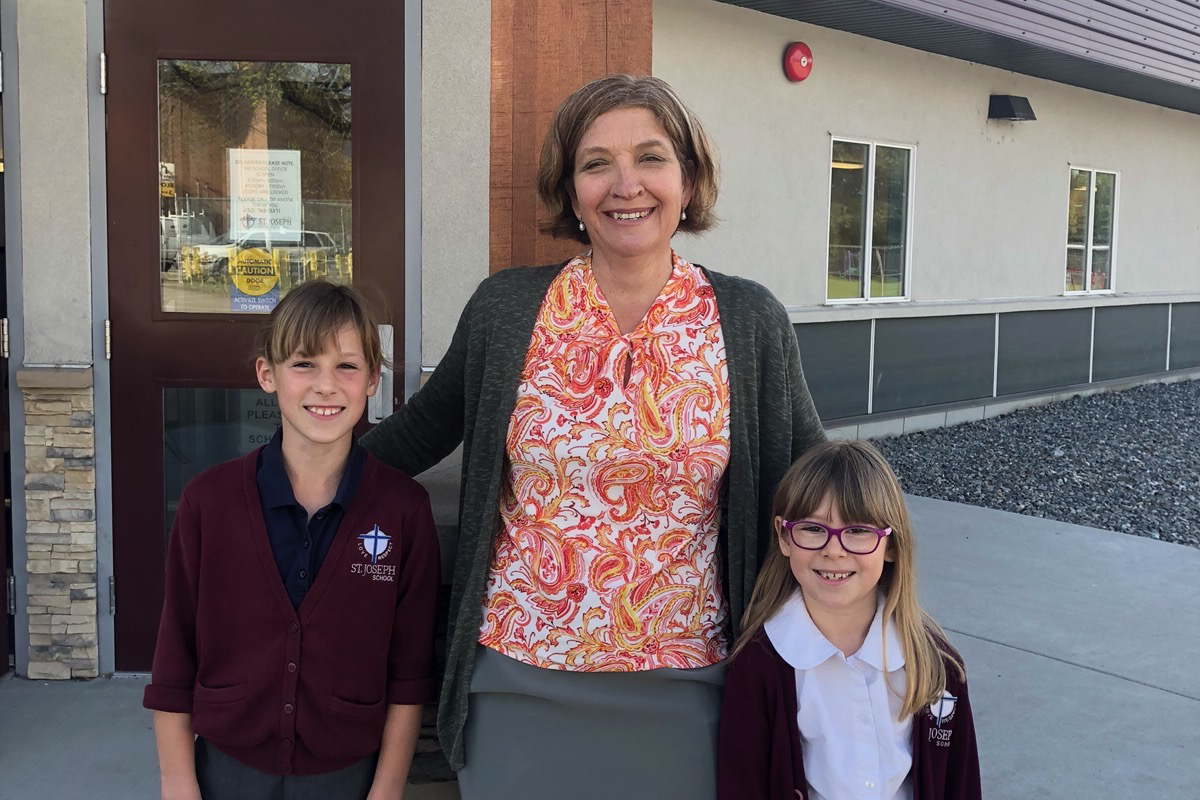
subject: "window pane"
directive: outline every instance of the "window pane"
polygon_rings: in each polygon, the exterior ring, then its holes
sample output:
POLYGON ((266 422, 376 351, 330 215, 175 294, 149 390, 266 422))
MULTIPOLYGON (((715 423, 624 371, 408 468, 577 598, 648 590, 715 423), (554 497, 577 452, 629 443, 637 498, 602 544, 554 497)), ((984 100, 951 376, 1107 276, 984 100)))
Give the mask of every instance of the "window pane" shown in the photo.
POLYGON ((1091 187, 1091 171, 1072 169, 1069 196, 1069 210, 1067 242, 1073 245, 1086 245, 1087 237, 1088 211, 1090 205, 1091 187))
POLYGON ((1081 247, 1068 247, 1067 254, 1066 283, 1065 287, 1066 291, 1081 291, 1085 289, 1084 281, 1085 263, 1085 250, 1081 247))
POLYGON ((294 284, 321 275, 350 283, 352 267, 351 70, 348 64, 229 61, 163 60, 158 61, 160 242, 161 308, 166 312, 217 313, 267 313, 294 284))
POLYGON ((834 141, 831 174, 829 246, 828 253, 828 298, 833 299, 863 297, 864 264, 863 251, 866 238, 866 192, 868 173, 867 165, 869 146, 864 144, 834 141))
POLYGON ((900 297, 904 295, 907 223, 909 161, 911 152, 906 149, 877 146, 874 185, 870 297, 900 297))
POLYGON ((163 388, 163 422, 166 534, 170 532, 183 488, 192 477, 211 466, 247 453, 269 441, 280 423, 280 414, 276 396, 257 389, 190 388, 163 388))
POLYGON ((1107 248, 1096 248, 1092 253, 1091 290, 1106 290, 1111 288, 1111 250, 1107 248))
POLYGON ((1097 172, 1095 182, 1095 206, 1093 218, 1093 244, 1108 246, 1112 245, 1112 237, 1115 203, 1115 189, 1116 175, 1112 173, 1097 172))

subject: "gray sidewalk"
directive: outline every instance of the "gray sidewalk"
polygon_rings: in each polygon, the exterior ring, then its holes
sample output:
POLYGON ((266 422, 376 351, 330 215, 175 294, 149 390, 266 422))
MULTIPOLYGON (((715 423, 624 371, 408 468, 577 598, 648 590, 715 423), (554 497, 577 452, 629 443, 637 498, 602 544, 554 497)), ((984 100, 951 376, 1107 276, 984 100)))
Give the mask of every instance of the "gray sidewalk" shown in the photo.
MULTIPOLYGON (((921 498, 909 498, 918 533, 922 602, 946 629, 967 660, 982 758, 985 796, 1002 800, 1115 797, 1196 800, 1200 791, 1200 705, 1200 550, 1050 521, 921 498)), ((0 679, 0 800, 39 800, 43 798, 118 800, 158 797, 149 713, 139 708, 144 677, 119 677, 84 683, 50 683, 0 679)), ((408 800, 447 800, 458 795, 449 784, 413 788, 408 800)))

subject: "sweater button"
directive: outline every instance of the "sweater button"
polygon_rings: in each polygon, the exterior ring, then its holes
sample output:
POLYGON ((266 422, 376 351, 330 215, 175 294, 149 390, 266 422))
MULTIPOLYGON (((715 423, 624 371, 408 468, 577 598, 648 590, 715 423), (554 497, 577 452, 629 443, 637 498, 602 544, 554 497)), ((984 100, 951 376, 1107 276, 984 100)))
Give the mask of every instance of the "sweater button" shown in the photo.
POLYGON ((295 633, 299 631, 299 624, 294 622, 289 625, 289 630, 291 633, 295 633))
POLYGON ((285 748, 290 748, 292 745, 292 740, 286 738, 282 740, 282 746, 285 748))
POLYGON ((287 664, 287 671, 290 673, 294 673, 297 671, 298 667, 296 663, 292 662, 287 664))
POLYGON ((294 706, 290 703, 284 705, 283 709, 284 713, 289 715, 294 712, 294 706))

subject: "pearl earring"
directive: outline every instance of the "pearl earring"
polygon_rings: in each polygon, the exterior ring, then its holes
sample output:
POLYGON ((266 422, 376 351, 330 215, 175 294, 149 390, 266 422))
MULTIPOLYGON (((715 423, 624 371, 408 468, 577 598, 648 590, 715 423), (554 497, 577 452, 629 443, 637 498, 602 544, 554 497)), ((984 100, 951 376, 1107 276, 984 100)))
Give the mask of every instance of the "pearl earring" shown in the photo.
POLYGON ((687 219, 687 215, 686 210, 682 210, 681 213, 680 220, 682 221, 686 221, 687 219))
POLYGON ((579 218, 579 230, 582 232, 586 230, 582 218, 579 218))

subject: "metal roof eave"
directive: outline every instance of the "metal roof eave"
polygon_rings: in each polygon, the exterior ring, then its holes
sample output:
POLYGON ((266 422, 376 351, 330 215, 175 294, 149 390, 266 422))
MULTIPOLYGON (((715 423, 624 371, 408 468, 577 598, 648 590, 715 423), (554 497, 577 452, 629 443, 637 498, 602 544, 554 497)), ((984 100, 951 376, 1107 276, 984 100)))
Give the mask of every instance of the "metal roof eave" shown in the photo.
POLYGON ((1193 87, 1115 66, 1081 55, 1035 44, 876 0, 718 0, 725 3, 819 26, 843 31, 924 51, 1200 115, 1200 86, 1193 87))

